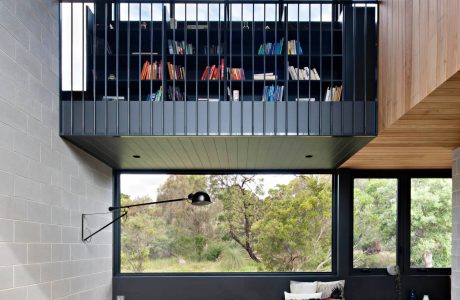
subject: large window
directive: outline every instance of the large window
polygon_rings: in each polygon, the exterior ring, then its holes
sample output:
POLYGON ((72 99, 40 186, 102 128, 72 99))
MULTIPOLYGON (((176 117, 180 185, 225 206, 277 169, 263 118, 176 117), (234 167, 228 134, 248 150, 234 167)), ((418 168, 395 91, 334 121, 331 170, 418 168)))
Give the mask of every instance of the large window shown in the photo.
POLYGON ((158 201, 183 197, 194 191, 204 190, 210 194, 213 204, 206 206, 192 206, 185 202, 170 203, 130 209, 128 217, 121 224, 120 257, 120 271, 125 273, 142 272, 332 272, 332 175, 176 175, 154 174, 120 174, 121 205, 152 201, 158 201))
POLYGON ((451 259, 452 207, 452 184, 451 179, 441 178, 413 178, 411 181, 411 231, 410 264, 411 268, 451 268, 451 259))
POLYGON ((353 268, 384 268, 396 264, 397 222, 397 179, 375 178, 359 178, 354 180, 354 220, 353 243, 353 268))

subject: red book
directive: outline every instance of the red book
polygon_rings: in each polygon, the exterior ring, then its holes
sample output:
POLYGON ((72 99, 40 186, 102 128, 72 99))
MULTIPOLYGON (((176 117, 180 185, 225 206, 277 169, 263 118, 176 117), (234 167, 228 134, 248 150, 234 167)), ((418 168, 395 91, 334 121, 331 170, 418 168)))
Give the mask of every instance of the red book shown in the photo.
POLYGON ((214 73, 212 77, 213 80, 217 80, 219 75, 219 71, 218 68, 215 68, 214 71, 214 73))
POLYGON ((206 66, 206 67, 202 75, 201 80, 205 80, 205 79, 207 76, 208 71, 209 67, 210 66, 206 66))
POLYGON ((221 75, 220 73, 221 80, 224 80, 224 60, 222 57, 221 62, 221 75))
POLYGON ((212 80, 212 77, 215 71, 216 66, 214 65, 213 65, 210 72, 209 73, 208 79, 211 80, 212 80))

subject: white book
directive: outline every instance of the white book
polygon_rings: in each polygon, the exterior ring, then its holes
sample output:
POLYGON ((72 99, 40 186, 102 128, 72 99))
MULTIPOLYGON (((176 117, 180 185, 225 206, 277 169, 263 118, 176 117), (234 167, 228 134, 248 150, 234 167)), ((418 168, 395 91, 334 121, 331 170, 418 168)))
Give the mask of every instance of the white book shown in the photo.
POLYGON ((329 102, 330 100, 331 102, 331 91, 329 87, 328 87, 326 92, 325 101, 329 102))
POLYGON ((254 80, 276 80, 277 78, 277 76, 275 75, 266 75, 264 76, 254 75, 254 80))
POLYGON ((312 79, 311 75, 312 75, 310 70, 309 67, 305 67, 304 69, 305 69, 307 76, 307 80, 311 80, 312 79))
POLYGON ((302 101, 300 102, 304 101, 308 101, 312 102, 317 100, 314 98, 297 98, 294 100, 298 101, 302 101))
POLYGON ((274 73, 272 72, 268 73, 255 73, 254 76, 263 76, 266 75, 264 76, 270 75, 274 75, 274 73))
POLYGON ((316 69, 314 68, 312 69, 315 79, 316 80, 320 80, 320 77, 316 69))

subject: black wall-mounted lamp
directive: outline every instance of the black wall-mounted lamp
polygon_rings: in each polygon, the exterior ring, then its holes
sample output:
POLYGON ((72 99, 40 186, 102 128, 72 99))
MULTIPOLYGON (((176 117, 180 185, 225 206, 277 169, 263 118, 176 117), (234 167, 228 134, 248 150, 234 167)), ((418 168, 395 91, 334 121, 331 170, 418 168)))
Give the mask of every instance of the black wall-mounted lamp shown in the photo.
POLYGON ((122 206, 112 206, 108 208, 109 212, 123 210, 122 214, 120 215, 109 223, 105 225, 93 233, 85 237, 84 235, 85 221, 85 216, 93 214, 82 214, 82 225, 81 238, 83 242, 87 242, 90 238, 114 223, 124 217, 128 215, 128 209, 134 207, 150 205, 168 203, 174 202, 185 201, 189 200, 191 205, 202 206, 207 205, 212 203, 209 195, 205 192, 199 191, 201 192, 192 193, 187 196, 189 197, 161 201, 141 203, 137 204, 122 206))

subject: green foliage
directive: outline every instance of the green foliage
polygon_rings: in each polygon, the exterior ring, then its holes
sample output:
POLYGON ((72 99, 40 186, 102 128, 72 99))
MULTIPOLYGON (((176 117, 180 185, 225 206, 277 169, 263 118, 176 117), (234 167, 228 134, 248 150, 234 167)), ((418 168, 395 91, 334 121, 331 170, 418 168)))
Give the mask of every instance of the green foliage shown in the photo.
POLYGON ((193 237, 194 243, 195 252, 198 258, 201 258, 206 245, 206 237, 202 235, 197 235, 193 237))
POLYGON ((396 264, 396 257, 390 254, 395 252, 396 246, 397 212, 397 179, 373 179, 355 179, 354 196, 354 266, 367 268, 378 267, 380 268, 396 264), (382 252, 391 252, 387 255, 378 256, 382 252))
POLYGON ((259 259, 254 251, 254 246, 256 239, 252 228, 254 223, 263 218, 264 213, 263 208, 263 201, 258 197, 262 195, 262 183, 257 181, 255 176, 235 175, 220 175, 211 177, 211 186, 216 198, 222 203, 223 207, 219 220, 225 233, 234 241, 244 249, 252 260, 259 262, 259 259))
POLYGON ((248 262, 247 255, 241 247, 228 247, 224 248, 221 254, 220 264, 223 269, 231 271, 239 270, 243 268, 247 263, 248 262))
POLYGON ((220 258, 223 251, 226 247, 226 243, 224 242, 216 241, 218 242, 214 242, 208 246, 207 250, 204 256, 207 261, 216 261, 220 258))
POLYGON ((264 201, 265 211, 264 218, 255 223, 254 228, 258 235, 258 241, 256 245, 257 252, 262 258, 262 262, 269 271, 331 271, 331 198, 332 194, 330 177, 324 176, 299 176, 287 185, 278 185, 276 190, 270 191, 270 197, 264 201))
MULTIPOLYGON (((212 176, 170 176, 158 190, 158 201, 182 197, 191 191, 205 190, 211 194, 214 204, 206 207, 194 207, 185 202, 181 202, 149 207, 138 207, 131 209, 128 219, 122 222, 121 239, 122 272, 150 272, 214 272, 229 271, 234 272, 257 271, 331 271, 332 207, 331 177, 327 175, 312 175, 298 176, 285 185, 278 185, 267 192, 263 181, 252 175, 216 175, 212 176)), ((354 193, 354 266, 359 267, 385 267, 396 263, 397 180, 377 179, 356 179, 354 193)), ((450 267, 451 197, 450 180, 440 179, 413 180, 412 192, 411 265, 416 268, 425 266, 427 252, 433 256, 433 267, 450 267)), ((130 199, 129 195, 121 194, 122 205, 154 201, 149 198, 130 199)))
POLYGON ((121 258, 123 265, 128 265, 131 271, 136 272, 142 272, 144 269, 144 265, 148 258, 151 251, 154 249, 155 241, 159 239, 161 234, 161 229, 163 226, 161 219, 156 219, 152 218, 147 214, 132 214, 134 215, 129 215, 127 219, 122 221, 121 242, 122 247, 121 252, 122 253, 121 258))
POLYGON ((447 268, 451 267, 451 252, 452 212, 452 188, 450 179, 413 179, 412 184, 411 195, 412 199, 411 206, 411 267, 428 267, 427 262, 424 258, 428 255, 432 255, 432 267, 439 268, 447 268))

